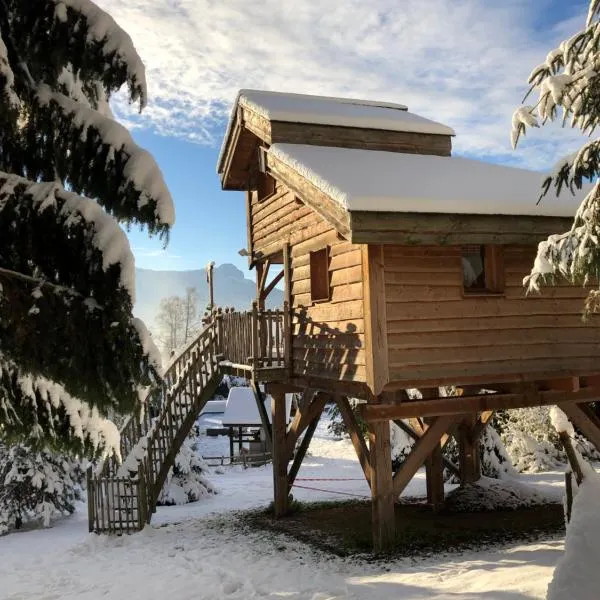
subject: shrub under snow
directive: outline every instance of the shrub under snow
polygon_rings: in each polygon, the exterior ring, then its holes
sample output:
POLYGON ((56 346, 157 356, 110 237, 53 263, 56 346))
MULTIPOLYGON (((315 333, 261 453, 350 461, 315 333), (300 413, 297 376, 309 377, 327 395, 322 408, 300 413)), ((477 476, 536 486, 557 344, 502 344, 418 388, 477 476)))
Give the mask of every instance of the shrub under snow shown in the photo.
POLYGON ((174 467, 170 470, 158 500, 157 505, 177 505, 197 501, 202 497, 218 491, 206 477, 209 468, 197 451, 197 444, 194 438, 188 437, 184 442, 176 458, 174 467))
POLYGON ((588 463, 580 460, 584 476, 582 483, 578 490, 573 502, 571 521, 567 526, 564 554, 557 563, 553 576, 548 588, 547 600, 562 600, 570 598, 581 600, 596 600, 599 594, 600 582, 598 575, 598 566, 600 562, 600 516, 598 512, 598 498, 600 498, 600 477, 588 463))
POLYGON ((79 462, 67 457, 59 455, 47 450, 34 451, 22 444, 7 446, 0 442, 0 534, 5 533, 14 528, 19 529, 22 524, 33 521, 39 521, 47 528, 53 519, 59 516, 73 513, 75 509, 74 502, 81 499, 81 491, 84 474, 79 462))

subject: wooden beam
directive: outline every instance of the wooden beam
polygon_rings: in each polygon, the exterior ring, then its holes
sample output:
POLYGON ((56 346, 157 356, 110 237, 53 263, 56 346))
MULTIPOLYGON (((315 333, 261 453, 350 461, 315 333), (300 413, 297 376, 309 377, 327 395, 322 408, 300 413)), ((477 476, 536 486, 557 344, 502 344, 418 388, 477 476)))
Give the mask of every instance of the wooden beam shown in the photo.
POLYGON ((269 420, 266 408, 264 404, 264 397, 256 380, 252 379, 251 382, 251 386, 261 421, 265 434, 268 452, 272 452, 273 445, 272 430, 271 424, 269 420))
POLYGON ((284 276, 284 270, 277 274, 264 290, 263 289, 262 296, 263 302, 269 295, 275 287, 284 276))
POLYGON ((584 404, 568 403, 557 404, 561 410, 566 414, 569 419, 598 450, 600 450, 600 419, 591 408, 584 404))
POLYGON ((371 485, 372 472, 370 454, 361 431, 357 420, 351 407, 347 397, 338 395, 335 399, 349 434, 367 482, 371 485))
POLYGON ((317 426, 319 422, 320 414, 319 414, 313 418, 307 428, 301 443, 297 451, 288 475, 288 494, 293 485, 309 446, 317 426))
MULTIPOLYGON (((408 424, 401 420, 395 420, 394 423, 398 426, 416 441, 422 437, 425 432, 419 423, 418 428, 413 428, 413 423, 418 425, 419 419, 411 419, 408 424)), ((459 467, 442 454, 444 466, 454 474, 459 477, 459 467)), ((441 444, 441 449, 443 450, 452 436, 450 433, 445 433, 440 440, 441 444)), ((449 432, 455 427, 452 425, 449 432)))
POLYGON ((465 417, 458 427, 459 465, 461 484, 473 483, 477 481, 481 478, 481 467, 479 441, 475 427, 477 420, 477 416, 472 414, 465 417))
POLYGON ((394 498, 398 497, 417 471, 423 464, 433 449, 435 445, 440 443, 442 437, 457 420, 457 415, 448 415, 435 418, 429 425, 428 429, 424 434, 415 444, 411 452, 402 463, 400 467, 393 477, 393 486, 394 498))
POLYGON ((366 360, 367 384, 374 396, 378 396, 389 381, 386 308, 383 246, 362 246, 362 253, 363 296, 364 300, 366 360))
POLYGON ((571 469, 576 476, 576 480, 578 487, 582 483, 584 476, 577 457, 577 454, 573 446, 568 432, 564 431, 559 431, 558 434, 567 456, 571 469))
POLYGON ((287 143, 375 150, 390 152, 412 153, 445 156, 451 156, 451 134, 432 134, 417 132, 385 131, 387 130, 309 123, 297 123, 286 121, 270 121, 270 138, 272 143, 287 143))
POLYGON ((259 309, 264 309, 264 290, 266 281, 268 274, 270 268, 271 262, 268 257, 262 264, 257 264, 257 295, 258 305, 259 309))
MULTIPOLYGON (((541 381, 556 378, 556 371, 531 372, 517 372, 476 375, 469 375, 465 370, 465 373, 432 378, 424 378, 416 374, 408 378, 396 377, 386 385, 384 392, 420 387, 428 387, 452 385, 461 387, 467 385, 479 384, 481 388, 492 389, 501 384, 511 384, 529 381, 541 381)), ((565 378, 578 376, 581 383, 581 388, 592 387, 600 389, 600 375, 593 374, 585 375, 575 372, 571 369, 566 369, 561 378, 565 378)))
POLYGON ((395 525, 394 490, 392 474, 390 435, 389 422, 378 422, 370 425, 369 432, 369 441, 371 464, 372 528, 374 551, 380 552, 391 548, 395 542, 395 525))
POLYGON ((384 420, 406 419, 411 417, 426 416, 454 415, 514 408, 522 408, 536 406, 545 406, 555 404, 588 402, 600 400, 600 388, 583 388, 576 392, 570 392, 557 390, 541 391, 531 391, 524 393, 496 394, 487 394, 471 396, 450 397, 431 400, 412 401, 399 404, 368 404, 360 405, 359 410, 363 419, 369 422, 384 420))
POLYGON ((376 244, 429 245, 494 244, 536 244, 555 231, 560 231, 570 227, 570 219, 560 217, 494 215, 466 215, 431 213, 411 213, 352 211, 350 215, 351 239, 352 243, 376 244))
POLYGON ((272 393, 273 452, 272 453, 273 471, 274 493, 274 509, 275 517, 280 517, 285 515, 288 511, 288 468, 289 457, 287 453, 286 434, 286 412, 285 393, 281 392, 272 393))
POLYGON ((325 405, 329 398, 327 394, 320 393, 315 395, 311 402, 307 403, 305 406, 299 407, 293 421, 288 429, 286 437, 287 451, 287 456, 291 458, 296 443, 302 433, 315 418, 319 418, 325 405))

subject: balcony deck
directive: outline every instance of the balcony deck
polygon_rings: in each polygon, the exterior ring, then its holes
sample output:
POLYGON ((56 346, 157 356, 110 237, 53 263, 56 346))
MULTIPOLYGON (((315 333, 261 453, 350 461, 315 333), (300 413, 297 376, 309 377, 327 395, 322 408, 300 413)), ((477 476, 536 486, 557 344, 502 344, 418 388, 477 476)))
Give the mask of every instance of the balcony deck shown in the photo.
POLYGON ((249 378, 262 382, 283 381, 288 378, 291 361, 290 313, 286 302, 282 310, 259 310, 255 303, 250 311, 226 310, 215 315, 222 354, 219 361, 219 366, 227 374, 249 378))

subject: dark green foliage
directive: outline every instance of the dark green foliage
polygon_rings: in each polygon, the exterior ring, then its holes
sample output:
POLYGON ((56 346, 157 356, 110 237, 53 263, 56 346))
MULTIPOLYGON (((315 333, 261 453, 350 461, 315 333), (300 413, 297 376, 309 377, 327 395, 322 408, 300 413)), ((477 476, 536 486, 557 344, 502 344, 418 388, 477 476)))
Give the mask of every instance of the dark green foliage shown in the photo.
POLYGON ((133 258, 127 242, 117 222, 142 224, 152 233, 166 235, 173 220, 172 201, 157 166, 147 152, 136 146, 127 131, 111 118, 108 104, 111 94, 126 84, 131 102, 146 103, 145 70, 129 38, 108 15, 89 0, 0 0, 0 432, 5 437, 26 439, 29 444, 48 444, 95 452, 102 449, 97 433, 103 429, 88 408, 97 408, 101 416, 138 409, 140 386, 154 385, 159 378, 145 331, 132 316, 133 258), (66 406, 72 396, 85 402, 89 417, 80 432, 67 414, 77 403, 66 406), (42 393, 51 383, 62 386, 51 401, 42 393))

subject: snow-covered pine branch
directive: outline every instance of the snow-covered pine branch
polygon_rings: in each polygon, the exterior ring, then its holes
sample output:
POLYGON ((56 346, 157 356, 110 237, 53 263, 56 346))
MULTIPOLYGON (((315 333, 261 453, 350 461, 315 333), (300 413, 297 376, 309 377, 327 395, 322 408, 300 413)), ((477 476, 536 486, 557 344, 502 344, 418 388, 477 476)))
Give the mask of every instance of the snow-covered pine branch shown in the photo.
MULTIPOLYGON (((138 223, 165 237, 174 221, 173 203, 158 166, 149 154, 135 144, 126 129, 114 120, 109 105, 111 94, 127 85, 130 100, 143 108, 147 99, 144 67, 128 35, 91 0, 0 0, 0 354, 24 377, 44 378, 101 415, 131 413, 141 408, 143 390, 158 383, 160 357, 145 326, 131 315, 134 291, 134 261, 120 222, 138 223)), ((74 424, 63 409, 44 420, 36 411, 39 406, 13 384, 5 383, 11 409, 0 415, 2 435, 22 435, 30 441, 31 435, 56 445, 63 443, 82 449, 81 438, 73 434, 74 424)))
MULTIPOLYGON (((528 95, 537 95, 536 103, 517 108, 513 116, 511 139, 514 147, 529 128, 560 118, 564 124, 568 124, 591 136, 600 123, 600 1, 591 0, 587 22, 584 28, 549 52, 545 61, 534 69, 529 77, 530 89, 528 95)), ((571 231, 553 235, 539 245, 536 259, 531 274, 523 281, 530 291, 537 291, 542 284, 551 282, 558 276, 564 277, 575 283, 586 283, 599 277, 600 253, 598 242, 600 235, 600 189, 597 181, 600 174, 600 139, 592 139, 576 153, 562 159, 545 181, 541 189, 540 202, 552 186, 558 195, 589 185, 589 190, 575 216, 571 231)), ((585 308, 587 313, 596 311, 600 305, 600 291, 592 290, 587 299, 585 308)))
POLYGON ((70 395, 62 386, 43 377, 37 377, 21 371, 15 364, 0 353, 0 434, 7 439, 15 438, 26 439, 33 446, 54 445, 84 450, 89 454, 103 458, 114 455, 120 460, 119 432, 114 423, 108 419, 101 416, 97 409, 91 407, 85 402, 70 395))
MULTIPOLYGON (((39 144, 58 150, 61 155, 67 155, 82 143, 85 150, 72 159, 74 164, 54 164, 61 179, 66 180, 75 192, 99 199, 100 203, 120 220, 139 222, 147 225, 151 232, 161 232, 174 223, 174 209, 171 197, 159 168, 150 154, 135 144, 127 129, 111 118, 58 92, 54 92, 44 84, 38 86, 36 97, 40 107, 32 109, 29 126, 39 131, 48 120, 54 124, 44 140, 37 140, 39 144)), ((36 174, 33 164, 28 173, 36 174)))
MULTIPOLYGON (((130 102, 139 102, 140 110, 147 104, 147 90, 144 66, 128 34, 118 26, 112 17, 90 0, 29 0, 25 11, 21 0, 2 0, 10 16, 9 22, 16 53, 26 60, 33 79, 38 83, 43 82, 54 88, 56 79, 68 64, 72 65, 73 72, 78 74, 83 82, 101 82, 108 95, 128 84, 130 102)), ((91 100, 95 91, 90 87, 91 100)))

